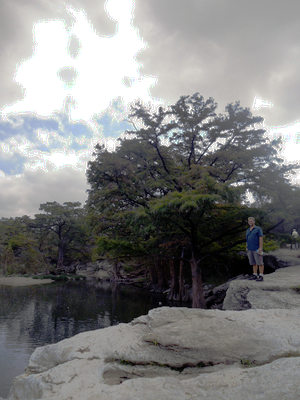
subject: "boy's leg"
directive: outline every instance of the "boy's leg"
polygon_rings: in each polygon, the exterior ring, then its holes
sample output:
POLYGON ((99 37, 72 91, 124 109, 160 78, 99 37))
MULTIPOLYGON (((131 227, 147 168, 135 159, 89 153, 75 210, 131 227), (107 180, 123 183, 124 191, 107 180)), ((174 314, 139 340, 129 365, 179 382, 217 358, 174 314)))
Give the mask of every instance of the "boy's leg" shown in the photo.
POLYGON ((257 274, 258 267, 257 264, 254 264, 253 267, 253 275, 250 277, 249 278, 250 280, 254 280, 257 279, 258 275, 257 274))
POLYGON ((260 265, 259 266, 259 274, 262 275, 264 274, 264 264, 260 265))

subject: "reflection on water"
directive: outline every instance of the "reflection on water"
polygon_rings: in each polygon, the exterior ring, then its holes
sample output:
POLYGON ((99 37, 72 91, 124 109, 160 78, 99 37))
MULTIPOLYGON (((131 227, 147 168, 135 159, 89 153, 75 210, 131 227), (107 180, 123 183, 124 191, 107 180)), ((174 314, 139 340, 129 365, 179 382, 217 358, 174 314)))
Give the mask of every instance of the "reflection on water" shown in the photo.
POLYGON ((56 284, 26 287, 12 287, 0 285, 0 397, 7 397, 10 388, 14 377, 23 373, 30 356, 37 347, 57 342, 65 338, 71 337, 81 332, 107 327, 122 322, 128 322, 140 315, 147 314, 149 310, 158 306, 161 301, 165 306, 167 304, 163 297, 152 295, 146 291, 126 286, 114 285, 108 282, 97 282, 93 280, 85 282, 71 282, 56 284))

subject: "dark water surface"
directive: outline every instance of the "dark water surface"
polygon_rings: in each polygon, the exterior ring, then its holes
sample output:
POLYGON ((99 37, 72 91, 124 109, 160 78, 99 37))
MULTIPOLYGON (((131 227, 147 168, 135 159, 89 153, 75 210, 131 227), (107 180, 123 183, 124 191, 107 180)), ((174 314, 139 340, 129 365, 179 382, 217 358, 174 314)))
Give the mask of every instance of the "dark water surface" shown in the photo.
POLYGON ((0 285, 0 397, 6 398, 12 384, 13 378, 23 373, 30 356, 37 347, 57 342, 65 338, 71 337, 81 332, 107 327, 122 322, 129 322, 140 315, 147 314, 150 309, 158 307, 160 301, 164 305, 168 305, 163 297, 152 295, 146 291, 128 286, 114 285, 108 282, 89 281, 71 282, 55 284, 24 287, 12 287, 0 285))

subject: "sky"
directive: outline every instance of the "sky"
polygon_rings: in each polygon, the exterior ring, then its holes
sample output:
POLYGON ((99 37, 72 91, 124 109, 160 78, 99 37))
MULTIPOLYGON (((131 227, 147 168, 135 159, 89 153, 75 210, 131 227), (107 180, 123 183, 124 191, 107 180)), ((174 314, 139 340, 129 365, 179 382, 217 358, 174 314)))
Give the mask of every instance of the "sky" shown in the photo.
POLYGON ((79 201, 84 204, 87 197, 86 169, 96 143, 103 143, 109 149, 114 150, 117 137, 130 127, 125 120, 132 103, 139 99, 150 103, 154 110, 158 104, 174 104, 181 95, 191 95, 198 91, 204 98, 213 97, 218 104, 217 112, 224 112, 226 104, 239 100, 242 106, 250 108, 254 115, 263 115, 265 128, 272 137, 282 136, 284 141, 283 156, 286 161, 300 162, 300 111, 299 104, 300 82, 299 66, 300 60, 300 44, 299 3, 295 0, 277 1, 203 0, 72 0, 65 2, 58 0, 0 0, 0 217, 32 216, 39 212, 40 204, 50 201, 64 202, 79 201))

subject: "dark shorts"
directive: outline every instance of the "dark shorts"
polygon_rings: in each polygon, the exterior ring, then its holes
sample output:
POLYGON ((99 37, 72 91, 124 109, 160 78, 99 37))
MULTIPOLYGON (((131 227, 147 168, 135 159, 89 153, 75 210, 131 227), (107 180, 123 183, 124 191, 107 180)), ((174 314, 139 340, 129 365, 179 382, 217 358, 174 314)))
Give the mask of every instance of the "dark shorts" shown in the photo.
POLYGON ((263 265, 263 256, 260 255, 255 251, 248 250, 247 253, 250 265, 263 265))

